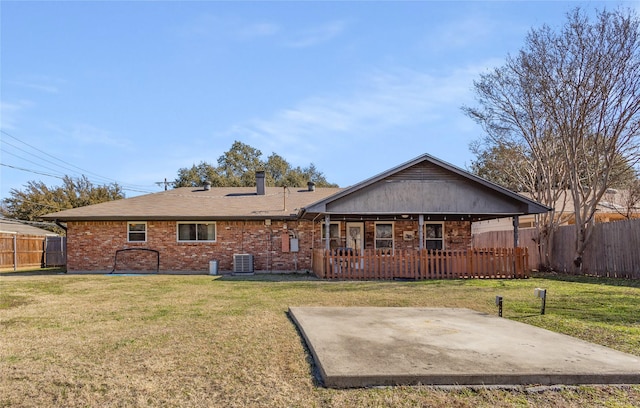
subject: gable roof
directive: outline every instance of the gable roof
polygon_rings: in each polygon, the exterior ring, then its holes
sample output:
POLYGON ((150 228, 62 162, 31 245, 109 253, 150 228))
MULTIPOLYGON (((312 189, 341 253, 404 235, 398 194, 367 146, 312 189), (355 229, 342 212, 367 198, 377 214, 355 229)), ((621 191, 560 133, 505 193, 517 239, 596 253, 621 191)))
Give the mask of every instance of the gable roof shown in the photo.
POLYGON ((45 215, 41 218, 52 220, 66 221, 111 220, 204 220, 227 219, 256 219, 275 218, 294 219, 302 207, 337 192, 340 188, 317 188, 313 191, 299 188, 265 187, 265 195, 257 195, 255 187, 221 187, 208 190, 202 188, 184 187, 170 190, 66 210, 45 215))
POLYGON ((300 215, 309 218, 322 214, 332 214, 346 216, 370 216, 404 214, 408 215, 425 214, 443 218, 449 215, 460 215, 467 219, 477 220, 517 215, 548 212, 550 208, 530 199, 427 154, 423 155, 340 191, 303 208, 300 215))
POLYGON ((273 218, 277 219, 314 218, 321 214, 366 217, 425 214, 435 219, 445 219, 449 215, 461 216, 465 220, 477 220, 547 212, 550 208, 479 177, 427 154, 423 155, 347 188, 317 188, 313 191, 303 188, 265 187, 265 195, 257 195, 255 187, 219 187, 210 189, 186 187, 47 214, 42 219, 63 221, 154 220, 175 220, 260 219, 273 218))

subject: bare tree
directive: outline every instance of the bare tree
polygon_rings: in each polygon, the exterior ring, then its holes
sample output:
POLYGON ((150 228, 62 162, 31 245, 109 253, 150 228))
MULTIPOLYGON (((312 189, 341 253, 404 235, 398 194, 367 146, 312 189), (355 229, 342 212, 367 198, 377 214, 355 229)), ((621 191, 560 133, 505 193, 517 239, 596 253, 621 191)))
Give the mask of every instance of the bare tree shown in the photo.
MULTIPOLYGON (((491 140, 509 143, 524 148, 529 173, 522 180, 528 180, 535 174, 535 183, 532 187, 532 197, 549 206, 555 206, 566 187, 570 191, 577 228, 574 264, 579 268, 590 238, 597 204, 608 188, 620 178, 620 160, 633 166, 640 158, 638 141, 640 126, 640 41, 638 17, 631 11, 599 12, 593 22, 578 8, 567 15, 567 21, 558 33, 547 26, 529 32, 523 48, 516 57, 508 56, 505 65, 483 76, 473 84, 479 107, 462 108, 482 125, 491 140)), ((541 236, 549 234, 549 245, 558 222, 557 217, 550 216, 544 223, 541 236)))
POLYGON ((626 219, 636 218, 640 218, 640 171, 639 169, 634 177, 620 184, 619 188, 613 189, 608 189, 604 197, 610 204, 612 210, 626 219))

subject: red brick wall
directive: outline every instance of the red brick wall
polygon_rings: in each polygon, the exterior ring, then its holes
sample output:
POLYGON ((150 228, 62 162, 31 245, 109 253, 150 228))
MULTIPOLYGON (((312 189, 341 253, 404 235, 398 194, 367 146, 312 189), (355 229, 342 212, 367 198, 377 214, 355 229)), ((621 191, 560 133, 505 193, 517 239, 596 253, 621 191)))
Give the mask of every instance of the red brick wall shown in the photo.
MULTIPOLYGON (((233 254, 246 253, 254 255, 254 267, 256 271, 298 271, 311 269, 311 221, 295 221, 283 222, 274 220, 269 227, 262 221, 216 221, 216 242, 176 242, 176 221, 147 221, 147 242, 127 242, 127 222, 68 222, 68 243, 67 267, 69 271, 112 271, 116 250, 128 248, 147 248, 160 251, 160 271, 209 271, 209 260, 218 260, 220 272, 231 271, 233 267, 233 254), (282 252, 282 241, 283 233, 299 236, 300 242, 300 252, 282 252)), ((126 261, 135 255, 140 263, 149 264, 148 253, 136 252, 121 252, 118 257, 118 268, 136 269, 135 264, 126 261)))
MULTIPOLYGON (((139 243, 127 242, 127 221, 91 222, 68 222, 67 267, 68 271, 109 271, 113 269, 116 250, 128 248, 147 248, 160 251, 160 271, 193 271, 208 272, 210 260, 218 260, 220 273, 233 270, 233 254, 246 253, 254 255, 254 270, 259 271, 305 271, 311 268, 311 247, 322 248, 321 222, 312 223, 304 220, 287 222, 272 220, 271 225, 265 225, 264 220, 252 221, 216 221, 216 242, 176 242, 176 221, 147 221, 147 241, 139 243), (299 237, 299 252, 282 252, 282 234, 299 237)), ((471 246, 471 227, 469 222, 446 222, 444 230, 446 249, 465 249, 471 246)), ((394 222, 395 249, 417 249, 419 245, 418 225, 416 221, 407 220, 394 222), (411 240, 404 241, 404 231, 411 231, 415 234, 411 240)), ((155 269, 155 259, 153 254, 141 251, 129 251, 118 254, 118 269, 155 269)), ((365 246, 371 249, 374 245, 374 222, 366 221, 365 226, 365 246)), ((345 246, 345 232, 346 224, 341 222, 341 246, 345 246)))

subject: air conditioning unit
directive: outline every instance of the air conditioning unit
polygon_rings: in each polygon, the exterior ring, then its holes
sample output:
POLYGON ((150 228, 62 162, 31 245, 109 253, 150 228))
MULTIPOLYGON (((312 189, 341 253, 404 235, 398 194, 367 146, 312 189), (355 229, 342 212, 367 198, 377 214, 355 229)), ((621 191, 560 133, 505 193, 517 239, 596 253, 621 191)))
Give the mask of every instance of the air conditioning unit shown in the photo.
POLYGON ((254 271, 253 266, 253 255, 249 254, 233 254, 233 274, 239 273, 246 274, 253 274, 254 271))

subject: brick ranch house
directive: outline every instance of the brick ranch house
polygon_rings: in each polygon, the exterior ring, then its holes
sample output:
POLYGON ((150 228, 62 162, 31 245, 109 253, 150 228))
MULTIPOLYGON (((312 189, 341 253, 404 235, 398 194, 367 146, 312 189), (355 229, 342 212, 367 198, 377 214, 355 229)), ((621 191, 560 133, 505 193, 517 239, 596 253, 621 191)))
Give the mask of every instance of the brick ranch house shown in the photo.
POLYGON ((216 262, 220 272, 281 272, 312 271, 321 277, 329 277, 326 272, 339 262, 330 256, 353 256, 349 264, 362 273, 366 268, 364 254, 374 254, 386 264, 407 262, 394 257, 399 254, 439 253, 443 256, 458 253, 471 253, 471 222, 510 216, 517 227, 518 216, 546 212, 549 208, 431 156, 425 154, 348 188, 317 188, 310 182, 307 188, 265 187, 264 172, 256 172, 256 187, 186 187, 52 213, 42 218, 67 224, 67 268, 68 272, 155 269, 167 272, 209 272, 212 260, 216 262))

